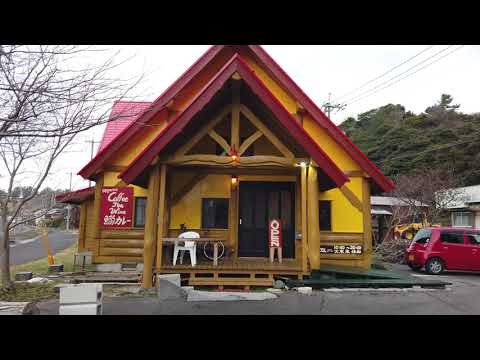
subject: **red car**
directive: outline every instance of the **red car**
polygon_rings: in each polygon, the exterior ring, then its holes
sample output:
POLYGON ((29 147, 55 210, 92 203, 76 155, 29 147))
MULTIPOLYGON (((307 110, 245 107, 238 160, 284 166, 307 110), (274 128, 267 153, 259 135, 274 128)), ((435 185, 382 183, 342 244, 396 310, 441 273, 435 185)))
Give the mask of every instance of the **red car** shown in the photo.
POLYGON ((406 252, 406 260, 409 266, 415 270, 420 270, 423 266, 428 274, 440 274, 445 270, 457 270, 480 271, 480 230, 477 229, 465 228, 431 227, 420 229, 417 233, 410 244, 406 252))

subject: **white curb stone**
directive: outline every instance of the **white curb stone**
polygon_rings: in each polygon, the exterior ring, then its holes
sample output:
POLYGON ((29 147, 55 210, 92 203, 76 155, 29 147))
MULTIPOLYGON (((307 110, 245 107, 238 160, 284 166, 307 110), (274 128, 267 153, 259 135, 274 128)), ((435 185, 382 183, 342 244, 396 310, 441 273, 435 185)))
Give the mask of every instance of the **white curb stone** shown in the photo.
POLYGON ((223 292, 217 292, 201 291, 193 290, 188 292, 187 300, 188 302, 197 301, 253 301, 270 300, 278 298, 276 295, 268 292, 254 293, 223 292))

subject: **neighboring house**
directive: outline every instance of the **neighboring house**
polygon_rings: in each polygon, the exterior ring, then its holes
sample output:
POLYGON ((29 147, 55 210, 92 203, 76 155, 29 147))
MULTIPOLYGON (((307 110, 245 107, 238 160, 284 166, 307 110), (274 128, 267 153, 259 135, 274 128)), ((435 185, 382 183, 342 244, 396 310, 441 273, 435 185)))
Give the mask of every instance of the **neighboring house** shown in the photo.
POLYGON ((152 273, 180 273, 189 280, 190 285, 270 285, 276 275, 300 277, 308 275, 322 263, 370 268, 372 255, 370 194, 389 192, 395 186, 331 121, 260 46, 213 46, 152 103, 119 101, 113 104, 111 119, 123 114, 122 120, 108 122, 98 153, 78 174, 95 182, 95 186, 58 196, 57 201, 81 204, 78 250, 91 250, 93 263, 144 263, 143 287, 152 287, 152 273), (200 244, 198 266, 172 264, 172 244, 168 239, 177 237, 184 227, 197 232, 204 238, 221 240, 227 250, 217 267, 201 257, 204 245, 200 244), (283 263, 269 263, 268 232, 270 219, 280 219, 283 238, 283 263))
MULTIPOLYGON (((373 240, 374 245, 377 245, 383 241, 389 230, 389 226, 396 208, 403 207, 409 207, 408 203, 400 198, 381 196, 371 196, 371 210, 372 218, 373 240)), ((412 221, 411 214, 408 214, 404 219, 400 219, 401 222, 408 223, 412 221)), ((415 201, 416 206, 421 207, 421 202, 415 201)), ((424 207, 428 207, 425 204, 424 207)))
POLYGON ((480 185, 474 185, 455 189, 458 194, 458 199, 447 206, 446 207, 450 213, 451 226, 456 227, 471 227, 480 228, 480 185))

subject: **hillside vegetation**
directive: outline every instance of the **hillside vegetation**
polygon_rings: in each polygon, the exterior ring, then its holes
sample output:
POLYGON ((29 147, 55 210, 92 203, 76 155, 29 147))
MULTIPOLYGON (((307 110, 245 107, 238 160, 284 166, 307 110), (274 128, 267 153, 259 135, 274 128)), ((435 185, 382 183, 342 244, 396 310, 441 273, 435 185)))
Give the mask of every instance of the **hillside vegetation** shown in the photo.
POLYGON ((466 186, 480 183, 480 113, 470 114, 464 114, 459 111, 460 105, 453 104, 453 97, 447 94, 442 94, 441 98, 437 104, 428 107, 424 112, 417 114, 405 110, 404 106, 389 104, 358 115, 357 119, 349 118, 339 126, 363 152, 389 177, 394 177, 399 174, 407 174, 419 169, 428 168, 452 169, 461 179, 461 183, 466 186))

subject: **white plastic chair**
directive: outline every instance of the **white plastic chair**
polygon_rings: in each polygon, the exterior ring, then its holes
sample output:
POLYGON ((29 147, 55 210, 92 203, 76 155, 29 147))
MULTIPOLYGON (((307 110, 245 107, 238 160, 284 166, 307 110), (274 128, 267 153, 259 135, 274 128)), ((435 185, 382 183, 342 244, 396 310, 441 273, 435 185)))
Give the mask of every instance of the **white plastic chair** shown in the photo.
MULTIPOLYGON (((176 240, 175 243, 174 250, 173 265, 176 265, 176 263, 179 251, 182 251, 180 258, 180 264, 183 264, 183 258, 185 251, 189 251, 191 263, 194 267, 196 264, 196 242, 192 241, 184 241, 184 245, 179 245, 180 240, 176 240)), ((183 233, 179 235, 178 239, 189 239, 200 238, 200 236, 197 232, 189 231, 183 233)))

